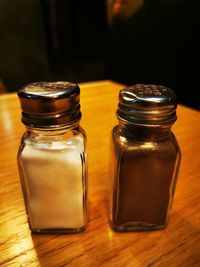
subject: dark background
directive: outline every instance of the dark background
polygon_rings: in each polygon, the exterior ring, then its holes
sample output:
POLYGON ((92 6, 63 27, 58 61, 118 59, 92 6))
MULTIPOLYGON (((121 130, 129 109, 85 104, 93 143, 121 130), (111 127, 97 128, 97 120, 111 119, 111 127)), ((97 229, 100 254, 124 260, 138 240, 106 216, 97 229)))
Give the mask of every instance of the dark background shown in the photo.
POLYGON ((0 0, 0 77, 8 91, 13 91, 30 82, 37 81, 43 81, 66 80, 79 82, 104 79, 111 79, 128 85, 138 83, 147 83, 160 84, 170 87, 176 91, 180 102, 195 108, 200 109, 199 97, 200 93, 199 82, 199 24, 200 18, 197 0, 109 0, 89 0, 85 1, 61 0, 18 0, 12 1, 0 0))

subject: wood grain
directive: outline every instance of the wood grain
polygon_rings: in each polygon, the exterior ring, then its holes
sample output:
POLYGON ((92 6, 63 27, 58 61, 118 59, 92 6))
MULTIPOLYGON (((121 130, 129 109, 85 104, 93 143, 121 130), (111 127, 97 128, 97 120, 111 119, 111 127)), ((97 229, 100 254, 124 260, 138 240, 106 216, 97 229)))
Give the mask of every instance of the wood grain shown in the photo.
POLYGON ((164 230, 134 233, 116 233, 110 228, 107 211, 107 189, 109 178, 107 172, 108 167, 109 139, 111 129, 117 122, 115 115, 119 90, 123 86, 108 81, 81 84, 81 105, 83 116, 81 124, 87 133, 88 141, 89 173, 89 224, 86 232, 80 234, 56 235, 32 235, 28 227, 16 162, 16 156, 21 136, 25 130, 20 121, 20 108, 16 94, 4 95, 0 96, 0 187, 0 267, 11 266, 78 266, 82 267, 111 266, 124 266, 144 267, 157 266, 170 267, 179 266, 183 267, 200 266, 200 155, 200 116, 199 112, 183 106, 178 106, 178 120, 173 129, 182 150, 182 160, 175 197, 168 227, 164 230))

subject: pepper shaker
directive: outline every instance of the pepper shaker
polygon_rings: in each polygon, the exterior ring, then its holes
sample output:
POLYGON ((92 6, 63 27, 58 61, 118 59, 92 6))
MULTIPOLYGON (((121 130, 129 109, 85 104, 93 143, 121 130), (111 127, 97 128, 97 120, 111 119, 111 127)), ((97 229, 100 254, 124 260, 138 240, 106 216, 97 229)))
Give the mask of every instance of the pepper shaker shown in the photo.
POLYGON ((86 227, 87 221, 87 174, 86 151, 86 136, 84 130, 78 125, 81 118, 80 103, 80 90, 78 84, 67 82, 39 82, 30 84, 21 89, 18 93, 22 111, 22 121, 26 127, 26 131, 22 138, 18 154, 18 165, 29 226, 33 232, 42 233, 66 233, 83 231, 86 227))
POLYGON ((117 231, 135 231, 159 229, 163 228, 167 225, 169 214, 173 199, 181 155, 179 147, 175 137, 171 130, 171 126, 176 120, 176 113, 177 101, 174 92, 170 89, 163 86, 138 84, 124 89, 120 91, 118 108, 116 113, 119 124, 113 128, 111 146, 112 146, 110 172, 111 177, 113 181, 112 187, 113 191, 110 215, 113 229, 117 231))

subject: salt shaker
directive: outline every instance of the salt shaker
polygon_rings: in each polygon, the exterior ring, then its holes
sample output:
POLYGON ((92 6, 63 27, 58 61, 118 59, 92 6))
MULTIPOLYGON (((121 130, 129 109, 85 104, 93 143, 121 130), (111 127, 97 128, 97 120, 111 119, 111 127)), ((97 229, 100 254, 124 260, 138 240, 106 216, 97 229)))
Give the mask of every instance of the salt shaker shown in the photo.
POLYGON ((111 222, 114 230, 119 231, 137 231, 159 229, 163 228, 167 225, 169 214, 173 199, 181 155, 179 147, 175 137, 171 130, 171 126, 176 120, 176 111, 177 103, 175 94, 172 90, 163 86, 138 84, 124 89, 120 91, 118 108, 116 113, 119 124, 113 128, 111 145, 112 145, 110 173, 113 182, 112 186, 113 190, 111 208, 111 222))
POLYGON ((18 154, 18 166, 21 179, 25 205, 30 229, 34 232, 41 233, 66 233, 83 231, 86 227, 87 221, 87 174, 86 151, 86 136, 84 130, 78 125, 81 118, 80 103, 80 90, 78 84, 67 82, 39 82, 30 84, 19 90, 18 94, 22 111, 22 121, 26 127, 26 131, 22 138, 18 154))

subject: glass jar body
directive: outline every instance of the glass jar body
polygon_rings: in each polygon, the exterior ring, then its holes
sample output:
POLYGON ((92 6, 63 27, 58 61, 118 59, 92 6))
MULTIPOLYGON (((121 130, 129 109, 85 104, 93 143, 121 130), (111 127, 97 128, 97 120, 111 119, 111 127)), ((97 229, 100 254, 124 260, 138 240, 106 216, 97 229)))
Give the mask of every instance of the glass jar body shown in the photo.
POLYGON ((18 153, 18 165, 23 192, 25 205, 30 229, 34 232, 49 233, 79 232, 85 230, 87 222, 87 173, 86 150, 86 136, 84 131, 77 123, 66 127, 42 129, 38 129, 27 127, 27 132, 23 135, 18 153))
POLYGON ((121 121, 118 126, 113 127, 111 145, 112 143, 111 155, 110 174, 113 179, 112 187, 111 220, 114 230, 119 231, 137 231, 159 229, 163 228, 167 225, 170 209, 172 204, 180 161, 180 150, 176 140, 173 134, 170 130, 170 126, 160 127, 151 127, 135 125, 130 125, 121 121))

